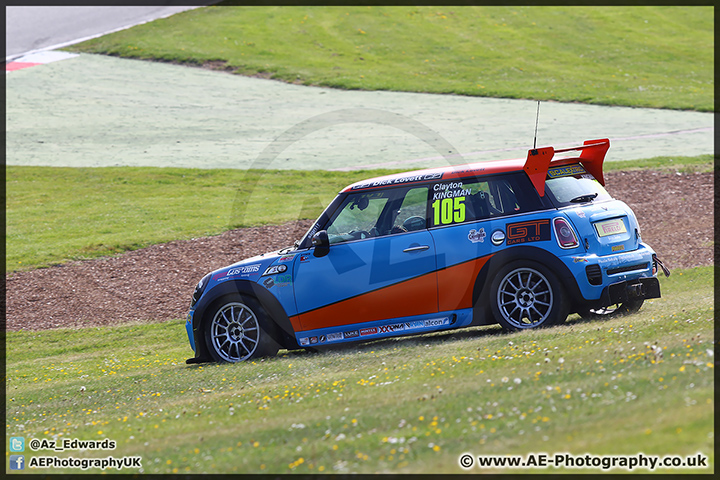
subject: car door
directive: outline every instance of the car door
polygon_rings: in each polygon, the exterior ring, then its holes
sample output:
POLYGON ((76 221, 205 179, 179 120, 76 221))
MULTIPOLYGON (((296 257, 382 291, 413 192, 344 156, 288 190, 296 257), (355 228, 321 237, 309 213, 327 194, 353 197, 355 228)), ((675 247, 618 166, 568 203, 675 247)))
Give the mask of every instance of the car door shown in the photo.
POLYGON ((328 255, 317 257, 312 254, 313 248, 294 263, 294 287, 301 328, 307 330, 401 318, 437 312, 437 290, 435 248, 432 237, 426 228, 428 187, 384 189, 380 191, 351 193, 325 227, 331 242, 328 255))
POLYGON ((431 187, 429 225, 437 250, 439 312, 473 309, 475 283, 479 273, 494 253, 507 247, 506 234, 509 225, 519 225, 514 231, 521 231, 520 225, 511 222, 521 222, 520 215, 536 208, 538 202, 531 187, 524 177, 514 174, 505 174, 439 182, 431 187))

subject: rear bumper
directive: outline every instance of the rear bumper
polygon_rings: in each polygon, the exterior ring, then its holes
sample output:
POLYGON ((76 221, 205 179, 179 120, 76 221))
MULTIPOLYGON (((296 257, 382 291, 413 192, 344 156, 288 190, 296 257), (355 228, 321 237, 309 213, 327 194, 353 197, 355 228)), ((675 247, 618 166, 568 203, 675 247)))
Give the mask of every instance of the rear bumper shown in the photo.
POLYGON ((612 284, 604 288, 601 295, 600 302, 603 306, 625 303, 636 300, 642 299, 661 298, 659 280, 654 277, 644 277, 636 279, 618 282, 612 284))
MULTIPOLYGON (((563 262, 573 275, 581 294, 582 298, 575 299, 578 306, 587 303, 609 305, 612 303, 606 303, 611 295, 615 297, 624 295, 615 292, 623 289, 612 285, 628 283, 632 284, 654 278, 653 266, 654 262, 653 256, 655 252, 645 244, 641 243, 635 251, 626 252, 605 256, 598 256, 594 254, 577 255, 577 254, 560 257, 563 262)), ((645 290, 650 294, 659 293, 659 289, 648 285, 645 290)), ((657 282, 656 278, 653 282, 657 282)))

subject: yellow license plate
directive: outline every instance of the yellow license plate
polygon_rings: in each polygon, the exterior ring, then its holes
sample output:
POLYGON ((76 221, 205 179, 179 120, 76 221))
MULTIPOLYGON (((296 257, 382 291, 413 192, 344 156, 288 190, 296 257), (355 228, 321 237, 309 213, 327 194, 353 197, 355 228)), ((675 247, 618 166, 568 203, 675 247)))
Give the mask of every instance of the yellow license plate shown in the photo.
POLYGON ((594 225, 600 237, 603 237, 627 232, 624 222, 618 218, 595 223, 594 225))

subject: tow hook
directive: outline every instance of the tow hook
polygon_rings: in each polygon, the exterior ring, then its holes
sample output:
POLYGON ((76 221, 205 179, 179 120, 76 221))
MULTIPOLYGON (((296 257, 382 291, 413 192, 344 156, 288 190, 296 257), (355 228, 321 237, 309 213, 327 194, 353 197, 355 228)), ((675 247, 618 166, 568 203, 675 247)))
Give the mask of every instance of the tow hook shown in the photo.
POLYGON ((664 275, 667 277, 671 276, 670 275, 670 271, 657 256, 658 255, 654 254, 652 255, 653 263, 653 268, 656 273, 658 269, 659 266, 661 270, 662 270, 664 275))

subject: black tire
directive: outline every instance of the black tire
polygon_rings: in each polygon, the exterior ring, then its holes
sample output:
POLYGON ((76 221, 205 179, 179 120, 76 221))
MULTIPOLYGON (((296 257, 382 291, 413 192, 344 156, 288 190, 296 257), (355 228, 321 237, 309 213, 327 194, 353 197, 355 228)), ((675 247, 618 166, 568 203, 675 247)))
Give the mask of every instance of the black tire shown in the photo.
POLYGON ((569 305, 565 291, 557 278, 548 268, 541 264, 530 260, 516 260, 506 265, 495 273, 490 290, 490 305, 494 318, 505 330, 514 331, 555 325, 565 321, 569 312, 569 305))
POLYGON ((617 317, 635 313, 641 308, 644 302, 644 298, 631 300, 620 304, 602 307, 598 309, 581 309, 578 313, 584 320, 606 320, 617 317))
POLYGON ((207 348, 215 361, 222 362, 239 362, 261 357, 275 355, 279 349, 279 345, 268 332, 269 328, 269 318, 263 308, 254 298, 240 295, 229 295, 221 298, 210 307, 205 315, 204 324, 205 339, 207 348))

